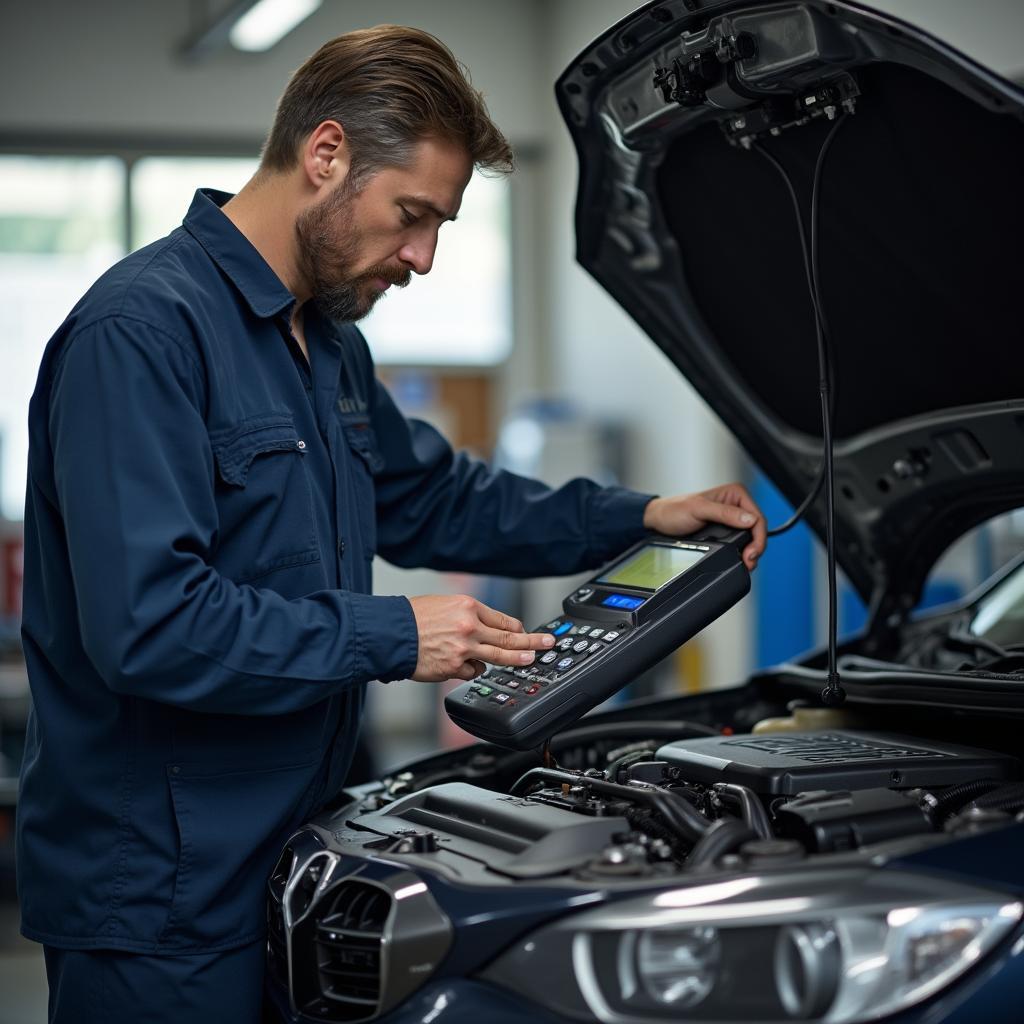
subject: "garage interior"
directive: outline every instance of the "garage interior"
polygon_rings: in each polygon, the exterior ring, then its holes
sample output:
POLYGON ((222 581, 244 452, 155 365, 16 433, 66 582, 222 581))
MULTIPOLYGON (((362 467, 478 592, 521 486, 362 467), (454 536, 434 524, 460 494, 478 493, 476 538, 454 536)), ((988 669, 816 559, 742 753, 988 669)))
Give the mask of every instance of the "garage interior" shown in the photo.
MULTIPOLYGON (((29 696, 19 637, 27 407, 44 344, 88 285, 116 260, 176 228, 198 186, 236 191, 252 173, 277 100, 290 73, 327 38, 378 23, 412 24, 438 35, 464 63, 517 154, 517 170, 508 181, 474 177, 458 224, 447 227, 432 276, 385 300, 363 326, 382 375, 404 413, 432 422, 457 445, 497 464, 556 485, 579 475, 659 494, 687 493, 734 479, 745 482, 773 524, 792 510, 744 454, 718 419, 623 310, 573 260, 576 157, 554 99, 553 84, 579 50, 638 5, 627 0, 375 0, 325 0, 271 48, 246 53, 228 39, 223 16, 239 7, 231 0, 94 1, 37 0, 30 4, 5 3, 0 18, 0 382, 0 1024, 29 1024, 46 1019, 46 984, 40 947, 19 937, 14 885, 14 815, 29 696)), ((711 691, 822 643, 827 633, 823 549, 802 525, 773 544, 753 580, 753 594, 613 699, 711 691)), ((371 687, 365 742, 377 773, 432 750, 471 742, 442 712, 443 686, 371 687)), ((1012 79, 1023 76, 1024 7, 1012 0, 986 3, 1017 23, 1017 33, 991 34, 974 7, 951 0, 877 0, 874 6, 917 23, 1012 79)), ((469 593, 530 623, 541 621, 575 582, 561 579, 514 581, 396 568, 376 559, 375 592, 387 594, 469 593)), ((959 599, 1022 548, 1024 512, 986 522, 947 551, 931 575, 921 607, 959 599)), ((851 588, 840 583, 840 634, 863 624, 867 610, 851 588)))

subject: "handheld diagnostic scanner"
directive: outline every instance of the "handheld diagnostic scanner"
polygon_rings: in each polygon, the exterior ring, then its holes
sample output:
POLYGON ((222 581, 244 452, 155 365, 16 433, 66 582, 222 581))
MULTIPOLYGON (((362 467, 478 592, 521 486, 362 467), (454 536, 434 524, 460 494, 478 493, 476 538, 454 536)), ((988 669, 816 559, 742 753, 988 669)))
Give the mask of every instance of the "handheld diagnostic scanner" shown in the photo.
POLYGON ((537 746, 578 719, 699 632, 748 593, 751 579, 740 554, 751 539, 750 532, 712 526, 685 538, 653 536, 638 543, 563 600, 563 613, 534 630, 551 632, 557 638, 554 648, 540 655, 532 665, 520 668, 492 666, 474 681, 457 686, 445 698, 446 712, 458 726, 480 738, 505 747, 525 749, 537 746))

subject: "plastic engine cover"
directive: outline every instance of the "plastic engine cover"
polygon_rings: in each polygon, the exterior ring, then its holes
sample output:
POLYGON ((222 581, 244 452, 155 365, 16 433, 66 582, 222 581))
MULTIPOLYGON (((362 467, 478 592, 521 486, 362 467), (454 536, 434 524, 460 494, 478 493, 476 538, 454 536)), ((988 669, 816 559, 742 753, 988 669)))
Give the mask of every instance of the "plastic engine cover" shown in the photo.
POLYGON ((682 740, 661 747, 655 756, 681 769, 686 781, 709 784, 722 782, 744 784, 760 794, 791 795, 811 790, 927 787, 953 785, 974 779, 1014 779, 1020 776, 1020 764, 1015 758, 998 753, 897 734, 838 730, 783 734, 753 734, 682 740))

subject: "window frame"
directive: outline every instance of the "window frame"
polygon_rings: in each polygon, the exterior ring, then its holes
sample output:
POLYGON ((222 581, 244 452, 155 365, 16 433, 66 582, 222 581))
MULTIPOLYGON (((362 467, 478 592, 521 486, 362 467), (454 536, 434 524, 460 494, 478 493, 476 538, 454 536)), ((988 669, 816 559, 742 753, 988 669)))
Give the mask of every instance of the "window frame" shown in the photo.
POLYGON ((29 135, 6 135, 0 143, 0 156, 52 157, 106 157, 121 161, 124 169, 124 190, 121 198, 122 240, 126 255, 133 251, 133 170, 136 163, 150 157, 188 157, 203 158, 258 157, 263 141, 248 137, 209 139, 185 136, 65 136, 57 143, 51 135, 44 137, 29 135))
MULTIPOLYGON (((124 167, 124 190, 121 199, 122 241, 126 256, 133 251, 133 170, 136 163, 149 157, 252 158, 261 152, 264 139, 251 136, 219 136, 215 139, 202 136, 152 134, 103 135, 64 133, 58 142, 52 134, 14 133, 0 138, 0 155, 36 157, 105 157, 120 160, 124 167)), ((522 230, 528 210, 536 217, 537 172, 544 156, 544 148, 534 143, 515 146, 517 169, 509 180, 509 224, 510 328, 511 344, 507 356, 496 362, 380 362, 381 368, 416 369, 439 373, 480 373, 496 375, 508 368, 515 377, 538 378, 538 373, 533 366, 536 354, 523 351, 522 338, 537 334, 532 296, 542 292, 534 273, 530 273, 524 251, 535 232, 532 223, 522 230)))

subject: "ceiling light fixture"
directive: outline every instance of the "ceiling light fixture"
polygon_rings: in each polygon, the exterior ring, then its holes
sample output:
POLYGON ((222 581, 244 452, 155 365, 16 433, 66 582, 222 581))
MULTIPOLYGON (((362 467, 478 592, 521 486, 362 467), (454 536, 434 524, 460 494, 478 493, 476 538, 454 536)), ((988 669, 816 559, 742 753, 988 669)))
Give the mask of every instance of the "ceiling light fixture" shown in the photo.
POLYGON ((323 0, 236 0, 225 8, 214 21, 205 25, 183 45, 181 52, 186 59, 197 60, 207 57, 221 50, 229 43, 237 49, 250 52, 264 52, 270 49, 300 23, 321 6, 323 0))
POLYGON ((253 52, 265 51, 271 48, 300 23, 321 6, 322 0, 259 0, 246 13, 239 18, 230 31, 229 38, 232 45, 238 49, 253 52))

